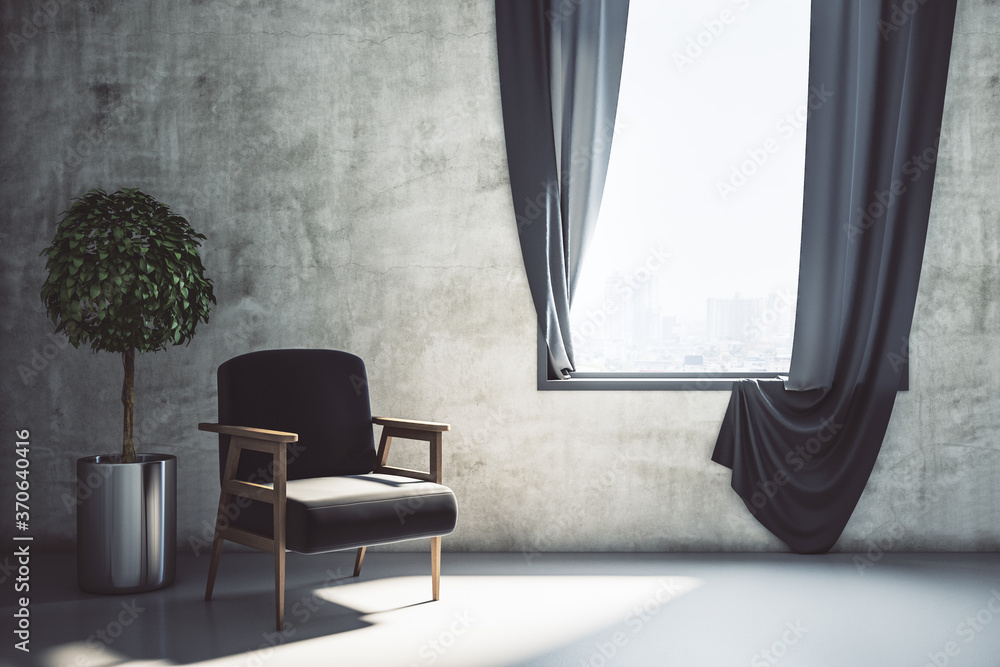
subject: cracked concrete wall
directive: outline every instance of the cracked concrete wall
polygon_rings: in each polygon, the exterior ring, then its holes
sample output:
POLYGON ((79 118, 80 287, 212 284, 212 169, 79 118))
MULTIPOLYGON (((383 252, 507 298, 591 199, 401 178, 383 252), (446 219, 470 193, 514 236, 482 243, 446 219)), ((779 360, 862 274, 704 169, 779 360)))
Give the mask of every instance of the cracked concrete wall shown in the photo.
MULTIPOLYGON (((730 489, 727 471, 708 460, 728 396, 721 392, 540 393, 535 390, 535 324, 517 242, 506 170, 496 65, 493 5, 489 0, 414 2, 357 0, 333 3, 49 1, 0 3, 2 100, 2 256, 2 475, 5 533, 12 528, 13 432, 31 430, 31 530, 40 548, 71 549, 76 536, 72 503, 76 457, 117 451, 120 440, 120 364, 114 356, 69 348, 53 336, 37 294, 46 273, 37 252, 50 241, 59 213, 88 188, 138 187, 172 206, 208 237, 202 255, 220 302, 191 345, 137 359, 137 440, 139 449, 179 455, 179 545, 186 550, 210 531, 218 485, 215 443, 195 425, 215 418, 214 368, 245 350, 290 346, 330 347, 359 353, 368 364, 375 413, 447 421, 455 428, 445 439, 445 475, 460 499, 461 521, 446 550, 780 550, 784 547, 755 522, 730 489)), ((1000 232, 997 227, 1000 135, 999 37, 981 28, 999 23, 998 5, 983 0, 960 3, 925 267, 910 347, 912 390, 900 396, 877 469, 837 549, 986 550, 1000 548, 1000 447, 998 443, 1000 232)), ((398 445, 399 464, 419 466, 423 447, 398 445)))

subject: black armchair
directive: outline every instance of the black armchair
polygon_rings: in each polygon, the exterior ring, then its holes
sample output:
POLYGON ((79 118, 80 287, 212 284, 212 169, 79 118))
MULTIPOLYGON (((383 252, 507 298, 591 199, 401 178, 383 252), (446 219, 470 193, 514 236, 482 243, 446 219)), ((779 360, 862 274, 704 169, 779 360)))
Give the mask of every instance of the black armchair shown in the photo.
POLYGON ((371 417, 366 371, 362 359, 342 351, 289 349, 248 353, 225 362, 218 368, 219 424, 199 424, 199 429, 219 433, 221 490, 205 598, 211 600, 223 539, 274 554, 277 628, 283 629, 285 550, 309 554, 357 548, 354 576, 359 575, 367 546, 431 537, 433 600, 439 600, 441 537, 453 531, 458 511, 452 490, 441 484, 442 433, 450 429, 449 424, 371 417), (429 473, 386 466, 393 438, 424 441, 430 444, 429 473), (374 445, 373 423, 383 427, 377 452, 374 445))

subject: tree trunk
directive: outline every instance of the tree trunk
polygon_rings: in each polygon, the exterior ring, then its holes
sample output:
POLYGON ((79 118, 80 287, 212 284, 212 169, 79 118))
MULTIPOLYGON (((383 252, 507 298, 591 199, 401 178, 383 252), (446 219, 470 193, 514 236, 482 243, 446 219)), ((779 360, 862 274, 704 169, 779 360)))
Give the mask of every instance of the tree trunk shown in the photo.
POLYGON ((124 379, 121 400, 124 407, 124 418, 122 459, 124 463, 133 463, 136 459, 136 455, 134 443, 134 364, 135 348, 130 348, 122 354, 124 373, 124 379))

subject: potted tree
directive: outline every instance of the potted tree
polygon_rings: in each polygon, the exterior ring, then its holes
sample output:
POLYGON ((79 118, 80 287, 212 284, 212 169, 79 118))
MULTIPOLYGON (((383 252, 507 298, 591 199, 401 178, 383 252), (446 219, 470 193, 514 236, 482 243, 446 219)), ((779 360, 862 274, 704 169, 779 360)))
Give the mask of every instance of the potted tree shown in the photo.
POLYGON ((211 281, 205 277, 199 254, 200 240, 207 238, 193 230, 187 220, 139 189, 123 189, 109 195, 102 190, 90 190, 62 214, 53 242, 40 253, 47 258, 48 275, 40 295, 53 322, 75 348, 88 342, 93 350, 120 353, 124 372, 121 400, 124 408, 122 453, 84 457, 77 461, 77 558, 79 587, 97 593, 125 593, 151 590, 172 584, 174 578, 176 542, 176 456, 136 453, 134 438, 134 365, 136 352, 152 352, 192 340, 198 322, 207 322, 210 304, 215 302, 211 281))

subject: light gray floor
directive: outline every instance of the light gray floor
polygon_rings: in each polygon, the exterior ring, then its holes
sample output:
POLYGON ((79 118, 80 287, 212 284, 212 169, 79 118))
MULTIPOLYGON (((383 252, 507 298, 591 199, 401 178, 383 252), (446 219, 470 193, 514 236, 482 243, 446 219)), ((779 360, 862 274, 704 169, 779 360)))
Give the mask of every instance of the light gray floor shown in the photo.
POLYGON ((30 578, 31 654, 12 650, 12 578, 3 582, 4 662, 47 667, 138 664, 263 665, 555 665, 600 667, 608 665, 705 666, 995 666, 1000 665, 1000 557, 996 554, 917 554, 796 556, 785 554, 443 554, 442 601, 430 603, 429 553, 369 553, 360 579, 350 579, 351 553, 306 557, 288 554, 287 630, 278 634, 273 627, 273 568, 266 554, 224 553, 214 601, 202 602, 208 558, 180 556, 176 584, 162 591, 117 597, 88 595, 76 589, 73 554, 34 556, 30 578))

